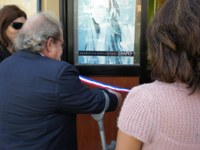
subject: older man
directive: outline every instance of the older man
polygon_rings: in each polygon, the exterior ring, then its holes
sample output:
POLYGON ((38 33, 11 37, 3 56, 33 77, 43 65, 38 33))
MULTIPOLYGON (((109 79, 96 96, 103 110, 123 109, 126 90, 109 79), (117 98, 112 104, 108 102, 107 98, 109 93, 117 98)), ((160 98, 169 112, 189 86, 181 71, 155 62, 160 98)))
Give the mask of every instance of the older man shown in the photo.
POLYGON ((106 99, 108 99, 107 105, 108 103, 107 111, 111 111, 115 110, 120 99, 120 94, 112 91, 111 93, 105 90, 97 89, 89 89, 80 82, 79 78, 79 74, 75 67, 66 62, 60 61, 61 53, 62 55, 63 34, 60 23, 53 17, 47 13, 40 13, 35 16, 27 20, 22 29, 16 38, 15 43, 15 47, 17 52, 5 60, 0 65, 0 146, 0 150, 77 150, 76 133, 76 113, 100 113, 104 108, 106 103, 106 99))

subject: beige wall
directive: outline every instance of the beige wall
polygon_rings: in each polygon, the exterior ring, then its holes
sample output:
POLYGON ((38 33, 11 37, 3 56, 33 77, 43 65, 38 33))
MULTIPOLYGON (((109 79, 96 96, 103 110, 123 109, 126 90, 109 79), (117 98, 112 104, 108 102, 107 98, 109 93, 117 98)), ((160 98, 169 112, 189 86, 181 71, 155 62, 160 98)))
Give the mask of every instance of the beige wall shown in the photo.
MULTIPOLYGON (((27 13, 28 18, 29 17, 37 13, 38 8, 37 7, 37 0, 0 0, 0 8, 4 6, 4 5, 11 4, 16 4, 18 6, 27 13)), ((41 0, 41 10, 43 11, 47 11, 52 12, 59 20, 59 1, 57 0, 41 0)))
POLYGON ((41 7, 42 11, 49 11, 52 12, 59 20, 59 0, 41 0, 41 7))

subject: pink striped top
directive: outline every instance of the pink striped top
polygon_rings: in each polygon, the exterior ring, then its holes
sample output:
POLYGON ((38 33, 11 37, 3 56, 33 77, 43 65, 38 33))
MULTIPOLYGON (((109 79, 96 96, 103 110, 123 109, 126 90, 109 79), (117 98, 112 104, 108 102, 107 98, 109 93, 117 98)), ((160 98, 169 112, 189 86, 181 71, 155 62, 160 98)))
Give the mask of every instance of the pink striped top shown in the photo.
POLYGON ((149 84, 145 84, 132 88, 125 100, 121 110, 120 115, 118 119, 118 128, 124 132, 140 140, 144 143, 142 150, 200 150, 200 92, 189 95, 190 91, 187 89, 185 84, 179 83, 174 83, 170 84, 157 81, 149 84))

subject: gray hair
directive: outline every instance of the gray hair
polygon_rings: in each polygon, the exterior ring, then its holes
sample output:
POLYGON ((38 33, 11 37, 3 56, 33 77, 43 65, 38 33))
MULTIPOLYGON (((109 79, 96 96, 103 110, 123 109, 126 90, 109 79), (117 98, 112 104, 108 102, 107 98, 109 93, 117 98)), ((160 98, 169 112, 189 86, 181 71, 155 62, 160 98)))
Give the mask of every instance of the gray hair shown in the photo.
POLYGON ((18 34, 14 41, 14 46, 16 51, 19 51, 23 49, 28 49, 32 51, 37 51, 39 52, 45 48, 45 42, 49 39, 47 38, 52 38, 58 40, 63 36, 63 32, 61 27, 61 23, 51 14, 46 12, 41 12, 31 18, 27 20, 23 27, 18 34))

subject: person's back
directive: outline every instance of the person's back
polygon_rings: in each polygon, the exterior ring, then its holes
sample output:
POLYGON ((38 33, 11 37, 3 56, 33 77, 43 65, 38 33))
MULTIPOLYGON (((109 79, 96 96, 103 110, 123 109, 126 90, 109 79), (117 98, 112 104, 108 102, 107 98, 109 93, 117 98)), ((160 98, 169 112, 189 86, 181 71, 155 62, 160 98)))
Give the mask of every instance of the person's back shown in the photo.
POLYGON ((62 30, 58 21, 50 15, 46 13, 40 13, 34 17, 27 20, 27 21, 18 35, 15 40, 16 53, 5 60, 0 64, 0 137, 0 150, 73 150, 77 150, 76 127, 76 113, 85 113, 89 114, 94 113, 99 113, 103 111, 107 100, 109 104, 107 108, 107 111, 115 110, 117 105, 119 96, 117 93, 113 94, 105 90, 97 89, 91 90, 80 82, 79 74, 75 67, 65 62, 59 60, 62 53, 62 48, 61 44, 63 43, 62 30))
POLYGON ((123 109, 119 118, 119 122, 118 126, 122 131, 131 135, 135 135, 138 139, 144 142, 142 150, 191 150, 199 150, 200 146, 200 137, 198 131, 200 130, 199 126, 200 106, 200 93, 196 93, 189 95, 190 91, 187 87, 187 85, 179 82, 171 83, 165 83, 158 81, 149 84, 145 84, 140 86, 134 87, 131 91, 123 105, 123 109))
MULTIPOLYGON (((54 100, 60 97, 58 92, 61 87, 57 87, 60 78, 60 74, 64 70, 69 70, 76 71, 69 65, 67 65, 63 62, 56 61, 37 54, 32 55, 26 52, 18 52, 11 56, 0 65, 1 70, 0 77, 0 94, 1 96, 0 105, 0 150, 13 150, 11 149, 19 150, 33 150, 38 149, 45 150, 54 150, 54 144, 60 145, 60 148, 65 147, 72 149, 76 149, 75 147, 71 147, 71 145, 76 144, 76 136, 74 135, 70 138, 66 139, 66 135, 72 132, 76 133, 75 123, 75 114, 66 115, 68 113, 62 115, 66 110, 61 111, 62 103, 54 100), (71 131, 68 131, 68 125, 71 131), (67 145, 69 141, 70 145, 67 145), (6 147, 2 147, 3 144, 6 147)), ((71 94, 69 90, 79 92, 78 89, 68 82, 70 84, 69 89, 62 89, 67 92, 62 94, 71 94)), ((70 104, 69 108, 69 112, 74 108, 70 104)))
POLYGON ((200 117, 199 119, 200 111, 200 41, 200 0, 166 0, 161 8, 155 15, 147 30, 147 37, 149 44, 149 57, 152 68, 152 79, 156 81, 149 84, 141 85, 131 90, 124 102, 119 118, 118 125, 119 129, 117 139, 116 150, 126 149, 127 150, 185 150, 200 150, 200 117))

